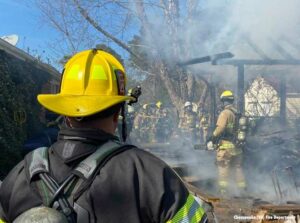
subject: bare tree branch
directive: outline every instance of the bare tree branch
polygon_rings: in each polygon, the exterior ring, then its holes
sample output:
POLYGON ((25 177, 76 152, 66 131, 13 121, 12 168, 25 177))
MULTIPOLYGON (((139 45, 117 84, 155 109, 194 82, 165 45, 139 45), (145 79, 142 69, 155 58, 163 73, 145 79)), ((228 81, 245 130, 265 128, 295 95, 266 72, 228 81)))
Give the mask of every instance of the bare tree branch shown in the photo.
POLYGON ((183 103, 181 99, 176 92, 177 92, 173 85, 172 81, 168 75, 166 75, 170 72, 167 70, 167 66, 161 62, 158 65, 159 70, 160 70, 159 74, 161 79, 165 85, 166 88, 169 93, 170 98, 172 102, 175 106, 178 111, 179 111, 182 109, 182 105, 183 103))
POLYGON ((139 58, 126 44, 117 38, 112 35, 101 27, 95 20, 91 18, 87 11, 83 8, 81 6, 78 0, 73 0, 73 1, 75 4, 81 15, 97 30, 101 33, 108 38, 112 40, 117 44, 128 52, 132 55, 137 58, 139 58))
POLYGON ((204 88, 201 94, 201 96, 198 102, 197 103, 198 107, 200 107, 204 106, 205 102, 207 98, 208 89, 209 85, 208 81, 203 77, 198 75, 198 76, 195 77, 196 82, 200 85, 199 82, 203 82, 204 84, 204 88))
MULTIPOLYGON (((65 20, 64 19, 60 20, 64 23, 63 24, 59 24, 55 18, 55 17, 49 8, 50 6, 51 8, 51 4, 49 1, 45 7, 42 3, 38 4, 38 6, 41 11, 49 20, 51 25, 62 33, 66 38, 70 46, 71 46, 72 52, 75 52, 76 48, 71 36, 66 28, 65 20)), ((61 3, 62 5, 62 2, 61 3)))
POLYGON ((199 4, 199 0, 187 0, 187 18, 188 22, 190 22, 194 19, 192 18, 194 17, 197 10, 197 5, 199 4))
POLYGON ((175 65, 174 61, 179 60, 191 52, 193 38, 188 39, 189 35, 180 33, 184 27, 181 22, 185 22, 188 18, 192 21, 195 17, 195 9, 200 0, 187 0, 187 2, 182 4, 182 1, 176 0, 92 0, 87 1, 81 0, 62 0, 58 3, 51 0, 36 1, 48 6, 50 22, 66 39, 72 51, 76 51, 93 43, 99 43, 99 38, 102 38, 100 42, 109 44, 112 42, 122 48, 130 54, 130 63, 135 71, 137 70, 162 82, 166 89, 170 99, 179 112, 181 111, 183 102, 187 100, 194 100, 196 95, 201 95, 201 103, 205 102, 207 86, 203 89, 202 94, 196 86, 200 86, 203 81, 196 78, 185 70, 175 65), (133 38, 133 44, 128 44, 123 39, 128 37, 127 32, 132 31, 130 25, 134 23, 141 29, 136 38, 133 38), (188 7, 182 10, 181 7, 188 7))

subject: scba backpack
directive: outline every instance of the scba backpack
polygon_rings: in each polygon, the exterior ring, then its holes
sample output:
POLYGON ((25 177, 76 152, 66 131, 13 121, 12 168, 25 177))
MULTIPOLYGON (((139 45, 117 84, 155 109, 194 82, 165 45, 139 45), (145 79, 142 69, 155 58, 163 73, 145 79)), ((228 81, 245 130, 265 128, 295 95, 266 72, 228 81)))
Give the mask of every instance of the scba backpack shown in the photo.
POLYGON ((14 221, 14 223, 44 222, 55 223, 59 222, 62 223, 66 222, 70 223, 83 222, 89 222, 89 212, 76 203, 76 202, 85 190, 87 190, 102 167, 114 156, 126 150, 134 147, 135 146, 122 144, 117 141, 108 141, 97 148, 97 150, 82 161, 76 166, 61 184, 58 184, 54 178, 50 175, 49 157, 48 152, 50 148, 42 147, 35 150, 26 157, 28 161, 25 169, 28 174, 30 182, 34 184, 38 190, 38 192, 42 198, 43 205, 39 207, 35 207, 26 211, 17 217, 14 221))

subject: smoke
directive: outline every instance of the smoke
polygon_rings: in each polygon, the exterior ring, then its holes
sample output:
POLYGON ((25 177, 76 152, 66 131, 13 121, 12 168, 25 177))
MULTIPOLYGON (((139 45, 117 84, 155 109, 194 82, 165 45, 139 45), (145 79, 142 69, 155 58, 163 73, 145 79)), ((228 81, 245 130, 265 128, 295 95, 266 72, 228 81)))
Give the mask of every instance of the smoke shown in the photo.
MULTIPOLYGON (((234 59, 283 59, 300 58, 300 12, 300 0, 223 0, 209 0, 200 2, 199 10, 191 21, 185 20, 187 9, 183 10, 178 18, 180 26, 173 33, 169 32, 172 24, 167 24, 163 13, 158 13, 154 10, 147 11, 152 27, 145 40, 146 45, 158 48, 158 55, 173 64, 178 61, 229 51, 235 55, 234 59), (174 50, 179 44, 181 54, 177 54, 174 50)), ((275 187, 272 178, 272 171, 276 170, 284 198, 280 201, 299 200, 293 181, 285 168, 293 164, 296 172, 300 171, 299 164, 293 162, 297 159, 291 154, 299 147, 299 143, 292 139, 291 132, 295 132, 296 128, 289 126, 284 127, 279 123, 271 119, 258 124, 253 137, 250 137, 251 145, 247 147, 244 153, 244 166, 248 184, 248 195, 272 201, 279 202, 278 194, 275 193, 275 187), (271 135, 275 131, 283 131, 279 134, 271 135), (265 137, 268 133, 272 136, 265 137)), ((188 145, 182 139, 173 139, 183 158, 176 161, 189 164, 188 170, 191 176, 198 176, 201 182, 217 182, 217 169, 215 163, 215 153, 206 151, 194 151, 192 145, 200 143, 196 140, 188 145)), ((209 80, 222 89, 231 89, 236 92, 237 77, 235 66, 214 65, 207 63, 187 67, 193 73, 199 75, 207 74, 213 77, 209 80)), ((245 78, 247 82, 258 76, 271 75, 275 73, 282 75, 290 72, 294 74, 292 85, 299 86, 298 68, 281 67, 278 72, 278 67, 270 66, 245 66, 245 78)), ((206 190, 216 192, 216 185, 203 185, 206 190)), ((299 180, 299 176, 295 175, 295 181, 299 180)))
MULTIPOLYGON (((296 0, 281 1, 279 0, 246 0, 242 1, 230 1, 226 7, 230 7, 231 11, 226 15, 225 24, 215 38, 210 41, 206 42, 205 47, 208 52, 214 52, 219 50, 230 51, 234 54, 236 59, 262 59, 265 57, 272 59, 279 59, 300 58, 300 53, 298 44, 300 35, 300 25, 299 27, 300 16, 298 12, 300 8, 300 2, 296 0)), ((258 196, 269 201, 284 202, 290 200, 295 200, 299 201, 300 198, 296 188, 295 184, 299 183, 299 176, 296 175, 292 176, 286 168, 292 165, 295 172, 299 172, 299 165, 296 161, 298 157, 293 157, 293 150, 297 150, 299 144, 293 137, 294 128, 290 126, 284 126, 279 122, 270 119, 260 123, 255 132, 256 137, 254 145, 245 152, 246 159, 245 166, 248 182, 249 192, 254 196, 258 196), (274 185, 274 177, 278 179, 278 183, 274 185), (277 194, 275 192, 275 187, 279 186, 277 194), (273 135, 275 131, 280 131, 280 133, 273 135), (281 196, 278 191, 281 190, 281 196)), ((263 67, 246 67, 246 78, 249 79, 264 73, 272 73, 273 67, 263 67)), ((290 73, 291 68, 283 67, 281 76, 290 73)), ((299 83, 299 77, 296 82, 299 83)))
MULTIPOLYGON (((299 26, 300 16, 298 12, 300 8, 300 2, 296 0, 289 0, 285 1, 277 0, 248 0, 242 1, 232 0, 234 1, 225 2, 224 8, 229 8, 231 9, 223 18, 226 22, 217 34, 215 38, 205 44, 208 51, 213 51, 217 49, 230 50, 235 54, 237 58, 245 58, 258 59, 259 55, 250 48, 248 40, 249 40, 271 58, 276 57, 283 57, 274 48, 274 44, 279 44, 285 41, 288 43, 294 44, 298 42, 300 35, 300 28, 299 26)), ((212 21, 213 26, 214 21, 212 21)))
POLYGON ((250 189, 253 194, 266 200, 281 203, 289 201, 300 201, 299 191, 299 175, 300 167, 298 159, 298 152, 299 142, 295 137, 295 133, 298 128, 293 128, 289 125, 285 126, 278 120, 274 119, 266 119, 264 120, 260 120, 253 136, 248 136, 248 144, 245 153, 245 161, 246 171, 250 189))

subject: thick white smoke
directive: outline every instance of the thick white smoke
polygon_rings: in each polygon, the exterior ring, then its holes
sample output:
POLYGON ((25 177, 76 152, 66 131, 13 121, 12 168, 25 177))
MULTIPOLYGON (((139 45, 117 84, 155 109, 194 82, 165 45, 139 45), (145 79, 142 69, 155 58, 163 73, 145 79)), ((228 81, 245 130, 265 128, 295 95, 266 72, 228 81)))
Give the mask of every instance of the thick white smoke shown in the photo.
MULTIPOLYGON (((246 40, 248 38, 271 58, 276 59, 281 56, 274 48, 274 44, 273 43, 281 45, 285 42, 285 46, 290 43, 295 44, 299 41, 300 33, 300 28, 299 24, 300 20, 300 16, 299 12, 300 6, 300 2, 296 0, 289 0, 285 1, 277 0, 245 0, 241 1, 235 0, 229 1, 211 1, 216 3, 209 3, 206 9, 210 10, 218 5, 218 9, 222 8, 226 9, 227 14, 222 14, 224 22, 224 26, 220 30, 214 39, 210 40, 206 44, 208 51, 215 51, 216 49, 231 50, 238 58, 246 58, 259 59, 259 55, 254 52, 248 44, 246 40), (224 6, 220 6, 223 2, 224 6)), ((211 21, 211 25, 214 25, 214 21, 211 21)))
MULTIPOLYGON (((266 57, 270 59, 285 59, 292 57, 296 59, 300 59, 300 53, 298 44, 300 39, 300 0, 289 0, 285 1, 279 0, 231 0, 225 1, 211 0, 202 3, 202 14, 198 16, 199 21, 194 23, 190 26, 185 26, 185 30, 179 33, 179 38, 186 42, 191 41, 187 46, 190 47, 192 57, 198 57, 226 51, 230 51, 235 55, 235 59, 262 59, 266 57)), ((261 166, 267 156, 269 158, 267 162, 274 161, 277 163, 266 163, 265 166, 270 166, 262 174, 257 167, 247 167, 248 171, 246 172, 252 179, 248 178, 250 194, 269 200, 277 200, 272 181, 271 176, 273 166, 282 161, 282 153, 279 153, 286 145, 279 146, 275 144, 269 145, 256 145, 261 151, 256 151, 256 160, 252 160, 251 165, 257 162, 257 166, 261 166)), ((236 71, 233 67, 205 65, 202 64, 194 66, 194 71, 200 70, 213 73, 213 81, 216 83, 221 83, 220 87, 236 89, 236 71)), ((211 168, 212 160, 203 158, 206 156, 199 156, 199 170, 192 168, 192 175, 200 175, 203 179, 208 179, 217 172, 211 168)), ((259 75, 265 72, 266 67, 246 67, 246 80, 249 74, 259 75)), ((169 36, 160 35, 165 39, 161 43, 165 44, 169 42, 169 36)), ((282 174, 281 181, 282 185, 284 181, 282 179, 286 174, 277 171, 282 174)), ((286 182, 286 185, 292 186, 290 182, 286 182)), ((281 168, 286 168, 283 163, 281 168)), ((289 68, 285 68, 287 74, 289 68)), ((298 200, 299 198, 295 196, 293 198, 298 200)), ((155 21, 160 21, 157 17, 155 21)), ((190 154, 185 155, 190 158, 190 154)), ((271 132, 272 127, 268 128, 271 132)), ((268 67, 271 69, 275 67, 268 67)))
MULTIPOLYGON (((152 25, 151 35, 156 36, 158 41, 148 43, 153 37, 146 39, 147 45, 158 45, 161 50, 161 54, 169 61, 189 59, 227 51, 231 52, 235 55, 234 59, 287 59, 291 58, 300 59, 300 0, 223 0, 204 0, 199 3, 200 10, 192 22, 183 24, 179 27, 176 38, 180 40, 182 47, 187 49, 189 55, 180 55, 180 58, 175 58, 172 54, 174 36, 168 34, 168 28, 163 18, 163 13, 149 12, 149 20, 152 25)), ((260 140, 269 144, 255 144, 256 151, 252 151, 253 158, 247 158, 253 161, 247 163, 247 169, 249 188, 249 194, 270 201, 278 201, 276 196, 271 178, 273 167, 282 161, 283 150, 286 146, 289 150, 293 145, 284 143, 278 146, 272 138, 260 140)), ((211 81, 223 89, 228 88, 235 91, 237 85, 236 78, 236 67, 230 66, 214 66, 208 63, 188 67, 196 74, 212 74, 211 81)), ((191 152, 187 148, 185 158, 194 164, 190 170, 192 176, 198 176, 203 181, 217 178, 217 173, 212 154, 204 151, 191 152), (199 167, 195 167, 194 163, 198 163, 199 167)), ((245 77, 246 81, 265 74, 271 75, 274 69, 285 75, 291 71, 289 67, 261 66, 245 66, 245 77)), ((267 134, 275 131, 274 123, 266 122, 267 134)), ((291 183, 285 180, 286 172, 277 172, 282 175, 280 182, 292 187, 291 183)), ((299 67, 293 67, 293 74, 298 73, 299 67)), ((180 19, 184 18, 185 11, 182 10, 180 19)), ((299 200, 298 196, 293 196, 294 200, 299 200)), ((284 162, 281 167, 283 170, 286 166, 284 162)), ((285 131, 292 131, 287 126, 285 131)), ((283 127, 279 125, 279 131, 283 127)))

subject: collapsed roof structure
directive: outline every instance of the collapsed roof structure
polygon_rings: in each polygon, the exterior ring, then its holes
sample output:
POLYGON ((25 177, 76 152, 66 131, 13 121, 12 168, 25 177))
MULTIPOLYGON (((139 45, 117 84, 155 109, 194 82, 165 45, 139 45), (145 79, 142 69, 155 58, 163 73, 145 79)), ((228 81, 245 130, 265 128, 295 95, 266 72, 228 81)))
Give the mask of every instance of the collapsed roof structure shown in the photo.
POLYGON ((229 65, 235 67, 237 72, 237 93, 238 99, 237 104, 239 112, 245 113, 245 98, 244 96, 246 92, 245 83, 245 70, 255 66, 256 70, 256 76, 265 75, 263 76, 272 75, 279 79, 279 83, 280 111, 280 118, 284 123, 287 114, 286 110, 287 92, 287 79, 289 72, 298 74, 300 71, 300 50, 300 46, 292 42, 285 38, 283 38, 278 43, 271 39, 268 44, 264 43, 263 44, 255 43, 247 35, 242 35, 239 44, 232 46, 230 50, 235 54, 234 59, 224 59, 218 60, 212 65, 229 65), (263 71, 258 68, 264 66, 276 66, 277 70, 273 68, 270 72, 263 71))

